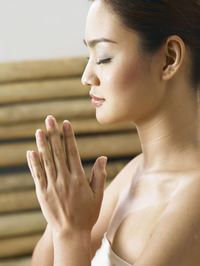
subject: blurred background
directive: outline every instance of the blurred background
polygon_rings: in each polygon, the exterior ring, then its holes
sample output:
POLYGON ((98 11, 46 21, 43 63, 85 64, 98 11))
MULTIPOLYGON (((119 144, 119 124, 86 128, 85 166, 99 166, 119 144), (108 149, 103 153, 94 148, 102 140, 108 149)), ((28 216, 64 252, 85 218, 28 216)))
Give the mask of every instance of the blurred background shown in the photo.
POLYGON ((81 85, 81 76, 86 65, 88 52, 83 43, 85 22, 89 4, 87 0, 77 0, 73 1, 65 0, 0 0, 0 266, 30 266, 31 257, 34 247, 44 231, 46 224, 40 209, 36 196, 33 181, 27 166, 26 155, 26 150, 36 150, 35 139, 34 135, 37 128, 41 128, 45 130, 44 121, 47 115, 51 114, 55 116, 59 124, 61 137, 62 137, 61 125, 64 119, 70 119, 75 132, 78 146, 86 174, 89 179, 92 166, 96 158, 101 155, 108 156, 107 172, 108 176, 105 188, 128 161, 141 152, 139 140, 134 125, 129 123, 122 123, 111 125, 99 125, 95 117, 95 109, 90 103, 89 88, 81 85))
POLYGON ((7 61, 26 60, 49 58, 55 58, 82 55, 87 55, 87 48, 83 45, 84 31, 84 26, 89 4, 89 0, 77 0, 73 1, 67 0, 14 0, 0 0, 0 31, 1 35, 0 42, 0 61, 3 62, 7 61))

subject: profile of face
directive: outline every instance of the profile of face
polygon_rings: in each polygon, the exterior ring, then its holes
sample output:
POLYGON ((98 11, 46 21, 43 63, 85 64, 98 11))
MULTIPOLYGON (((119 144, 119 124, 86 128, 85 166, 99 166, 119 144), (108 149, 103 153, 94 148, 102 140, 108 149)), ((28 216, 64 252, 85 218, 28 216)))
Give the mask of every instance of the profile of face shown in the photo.
POLYGON ((161 55, 159 51, 152 56, 147 56, 140 48, 140 37, 138 33, 125 27, 120 21, 119 17, 101 0, 95 0, 91 5, 87 16, 85 32, 85 41, 88 47, 90 56, 89 60, 82 77, 82 83, 91 87, 91 92, 97 97, 106 99, 100 106, 96 107, 96 117, 99 123, 103 124, 127 121, 132 121, 135 123, 145 119, 156 111, 164 98, 163 82, 160 75, 161 63, 161 55), (101 39, 103 38, 107 40, 96 41, 92 43, 92 41, 101 39))

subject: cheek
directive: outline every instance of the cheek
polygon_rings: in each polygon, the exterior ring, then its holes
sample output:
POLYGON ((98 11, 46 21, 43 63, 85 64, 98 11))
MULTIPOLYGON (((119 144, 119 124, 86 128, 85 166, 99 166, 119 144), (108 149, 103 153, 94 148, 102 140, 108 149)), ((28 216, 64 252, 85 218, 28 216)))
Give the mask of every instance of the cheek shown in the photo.
POLYGON ((137 121, 141 119, 147 113, 152 109, 151 104, 154 100, 155 94, 153 98, 152 90, 153 84, 152 80, 152 76, 148 62, 142 62, 142 60, 133 60, 128 64, 122 64, 118 66, 114 70, 110 72, 112 74, 106 76, 106 87, 107 89, 106 94, 108 98, 110 113, 117 115, 118 119, 125 120, 137 121), (116 106, 118 107, 116 111, 116 106))
POLYGON ((115 68, 111 73, 111 75, 107 74, 106 79, 106 83, 107 83, 109 87, 109 91, 113 94, 117 95, 124 98, 125 97, 131 94, 137 93, 137 88, 141 87, 140 88, 141 91, 142 82, 143 83, 145 79, 146 73, 144 66, 140 62, 136 60, 134 62, 132 59, 132 61, 128 63, 128 62, 120 64, 117 66, 115 68))

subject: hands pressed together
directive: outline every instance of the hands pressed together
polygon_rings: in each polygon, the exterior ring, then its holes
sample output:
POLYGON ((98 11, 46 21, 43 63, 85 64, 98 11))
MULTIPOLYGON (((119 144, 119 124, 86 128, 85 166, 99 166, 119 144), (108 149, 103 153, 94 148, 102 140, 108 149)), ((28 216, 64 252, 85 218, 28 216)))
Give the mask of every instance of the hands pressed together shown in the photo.
POLYGON ((43 214, 48 224, 51 228, 53 232, 59 233, 66 232, 91 232, 92 229, 98 218, 103 197, 104 186, 106 175, 105 167, 106 167, 107 158, 102 156, 97 159, 92 170, 90 181, 88 182, 83 169, 74 134, 70 121, 64 121, 62 129, 63 131, 64 146, 61 140, 58 126, 54 117, 48 116, 45 121, 48 134, 49 144, 46 138, 45 133, 39 129, 36 132, 36 142, 38 150, 38 153, 34 151, 27 151, 27 161, 35 184, 37 197, 39 201, 43 214))

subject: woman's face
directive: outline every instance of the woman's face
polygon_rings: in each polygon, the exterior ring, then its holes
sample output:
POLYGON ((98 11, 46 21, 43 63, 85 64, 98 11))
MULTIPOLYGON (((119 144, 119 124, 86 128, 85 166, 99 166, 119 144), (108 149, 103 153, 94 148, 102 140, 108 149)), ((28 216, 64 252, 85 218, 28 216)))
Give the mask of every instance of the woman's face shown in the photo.
POLYGON ((150 116, 158 107, 160 103, 164 93, 161 87, 161 65, 160 54, 154 54, 154 56, 147 56, 140 51, 140 40, 138 34, 122 26, 117 15, 100 0, 96 0, 92 4, 89 11, 86 23, 85 38, 89 51, 90 57, 82 78, 82 84, 91 86, 91 92, 97 97, 106 99, 103 103, 96 107, 96 117, 99 122, 103 124, 126 121, 132 121, 136 123, 150 116), (91 41, 102 38, 107 39, 112 41, 105 41, 97 42, 94 46, 90 45, 91 41))

